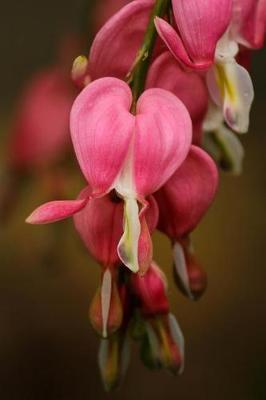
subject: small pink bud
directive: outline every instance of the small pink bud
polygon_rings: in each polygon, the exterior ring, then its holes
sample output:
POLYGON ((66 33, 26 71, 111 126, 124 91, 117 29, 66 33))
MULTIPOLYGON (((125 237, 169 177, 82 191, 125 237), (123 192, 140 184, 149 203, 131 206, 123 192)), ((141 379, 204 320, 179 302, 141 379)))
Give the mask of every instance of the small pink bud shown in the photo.
POLYGON ((146 316, 150 316, 160 314, 164 314, 169 312, 169 304, 168 299, 166 293, 166 279, 162 272, 157 265, 153 262, 150 266, 146 273, 142 276, 139 274, 132 274, 130 277, 130 282, 132 290, 139 302, 142 314, 146 316))

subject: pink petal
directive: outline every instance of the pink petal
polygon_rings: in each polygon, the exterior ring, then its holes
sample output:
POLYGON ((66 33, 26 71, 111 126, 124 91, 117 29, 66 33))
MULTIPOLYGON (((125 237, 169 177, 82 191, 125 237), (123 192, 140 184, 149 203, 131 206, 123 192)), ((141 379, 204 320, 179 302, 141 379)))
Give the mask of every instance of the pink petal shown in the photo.
POLYGON ((71 129, 72 139, 77 158, 84 175, 92 188, 93 192, 98 194, 102 194, 108 191, 113 184, 123 165, 133 133, 134 127, 134 117, 129 112, 131 104, 132 98, 131 92, 128 85, 124 82, 115 78, 103 78, 89 84, 75 100, 71 113, 71 129))
POLYGON ((52 201, 44 204, 36 209, 26 220, 27 223, 34 224, 44 224, 58 221, 74 215, 76 213, 84 208, 88 202, 88 198, 77 200, 66 200, 52 201))
POLYGON ((161 18, 155 16, 155 23, 156 29, 158 34, 161 38, 172 54, 177 60, 182 62, 186 66, 193 69, 203 70, 208 68, 213 62, 198 62, 200 61, 195 62, 191 60, 189 56, 179 35, 171 25, 161 18))
POLYGON ((213 0, 209 1, 203 0, 172 0, 173 10, 176 23, 185 48, 191 60, 196 64, 212 63, 214 60, 215 50, 217 42, 229 26, 232 10, 232 0, 213 0))
POLYGON ((139 99, 137 104, 134 149, 134 171, 135 185, 137 194, 144 197, 158 190, 170 177, 186 158, 191 143, 192 135, 192 126, 190 117, 187 110, 181 101, 171 93, 162 89, 147 89, 139 99))
POLYGON ((124 79, 129 71, 134 61, 138 51, 141 45, 148 22, 151 10, 154 4, 154 0, 141 0, 134 1, 124 7, 109 20, 98 33, 95 38, 89 55, 90 65, 90 74, 93 80, 105 76, 112 76, 124 79))
MULTIPOLYGON (((74 216, 74 224, 81 238, 91 254, 97 261, 105 266, 110 266, 119 263, 119 258, 117 252, 117 246, 123 231, 123 202, 116 203, 111 200, 110 196, 105 196, 101 198, 91 199, 83 210, 74 216)), ((83 196, 82 191, 80 196, 83 196)))
POLYGON ((157 192, 155 196, 159 206, 160 215, 159 224, 159 229, 166 233, 170 238, 175 239, 179 238, 193 230, 199 222, 213 201, 218 185, 218 172, 215 163, 208 154, 196 146, 192 146, 189 155, 182 165, 160 191, 157 192))
POLYGON ((202 77, 198 74, 187 70, 183 70, 180 65, 168 50, 162 54, 154 61, 149 70, 146 86, 148 88, 156 88, 154 87, 165 89, 170 91, 174 94, 184 103, 190 114, 193 124, 193 142, 199 144, 199 140, 201 125, 202 123, 208 108, 208 91, 205 83, 202 77), (195 137, 194 138, 194 132, 195 130, 195 137))
POLYGON ((153 196, 149 196, 148 200, 142 210, 141 209, 140 218, 141 230, 138 243, 138 253, 139 271, 141 275, 145 274, 150 265, 152 261, 153 255, 153 246, 151 238, 151 234, 155 229, 157 225, 159 216, 159 211, 157 203, 153 196))

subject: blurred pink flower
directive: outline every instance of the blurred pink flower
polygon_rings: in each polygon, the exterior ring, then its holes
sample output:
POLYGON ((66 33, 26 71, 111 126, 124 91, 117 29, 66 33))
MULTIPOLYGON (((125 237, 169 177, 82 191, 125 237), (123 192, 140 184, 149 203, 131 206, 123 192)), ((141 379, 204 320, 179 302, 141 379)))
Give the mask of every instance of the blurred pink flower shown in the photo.
POLYGON ((60 68, 56 66, 39 73, 28 84, 17 108, 17 112, 11 125, 10 132, 9 152, 10 162, 13 167, 17 169, 30 169, 34 167, 41 167, 46 166, 62 157, 69 143, 69 115, 76 92, 72 88, 70 80, 66 74, 60 68))

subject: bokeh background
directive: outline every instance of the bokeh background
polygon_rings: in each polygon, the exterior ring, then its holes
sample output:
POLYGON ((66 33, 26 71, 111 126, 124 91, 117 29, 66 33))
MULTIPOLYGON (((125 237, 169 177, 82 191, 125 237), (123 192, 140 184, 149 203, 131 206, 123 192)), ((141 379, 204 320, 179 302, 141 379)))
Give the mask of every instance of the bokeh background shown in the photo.
MULTIPOLYGON (((88 255, 75 232, 71 221, 61 222, 57 228, 49 226, 34 227, 24 224, 24 220, 34 207, 48 199, 43 186, 27 179, 18 197, 18 203, 12 217, 1 227, 0 256, 0 398, 4 400, 48 400, 122 399, 168 399, 264 400, 266 396, 266 278, 265 252, 266 220, 265 211, 266 189, 266 50, 253 54, 252 73, 256 95, 249 134, 243 138, 246 154, 243 176, 236 178, 222 173, 217 200, 194 235, 194 243, 199 257, 209 275, 209 289, 199 303, 191 303, 182 297, 171 282, 169 292, 173 311, 179 320, 186 338, 186 367, 183 376, 176 378, 164 372, 152 372, 145 369, 138 358, 137 351, 133 348, 131 365, 123 385, 117 392, 107 395, 103 391, 98 372, 97 361, 98 339, 90 326, 87 315, 89 303, 97 285, 100 270, 88 255)), ((1 50, 0 79, 1 94, 0 98, 1 170, 5 170, 6 154, 5 147, 10 123, 21 91, 35 71, 53 62, 58 44, 64 33, 87 31, 83 51, 88 48, 93 28, 93 1, 47 0, 43 2, 25 0, 21 2, 2 2, 0 17, 0 46, 1 50)), ((159 234, 155 237, 155 253, 157 262, 171 275, 171 255, 168 241, 159 234)), ((77 169, 69 174, 73 194, 83 185, 77 169)), ((76 169, 73 160, 70 170, 76 169)))

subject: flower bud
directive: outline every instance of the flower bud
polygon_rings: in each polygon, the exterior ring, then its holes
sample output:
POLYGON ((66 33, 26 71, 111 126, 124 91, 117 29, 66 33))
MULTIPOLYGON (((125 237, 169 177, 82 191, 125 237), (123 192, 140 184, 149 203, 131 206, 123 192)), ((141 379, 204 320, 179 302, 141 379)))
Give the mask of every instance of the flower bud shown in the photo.
POLYGON ((123 315, 123 309, 117 286, 111 271, 107 269, 103 272, 101 284, 96 293, 94 297, 90 306, 89 315, 90 320, 93 327, 104 339, 109 336, 116 331, 121 326, 123 315))
POLYGON ((98 356, 98 361, 101 377, 106 391, 110 391, 117 387, 120 383, 124 376, 128 367, 130 355, 130 351, 129 342, 127 335, 122 331, 121 331, 107 339, 102 339, 100 345, 98 356))
POLYGON ((169 304, 168 299, 166 293, 166 279, 162 272, 157 265, 153 262, 143 277, 139 274, 132 274, 130 277, 130 283, 132 290, 137 298, 139 302, 142 315, 147 316, 154 316, 158 314, 164 314, 169 312, 169 304))
POLYGON ((146 334, 142 341, 141 350, 141 356, 142 360, 147 367, 152 369, 165 368, 169 370, 174 374, 183 372, 184 364, 184 339, 181 331, 175 318, 171 313, 166 315, 154 317, 147 320, 146 327, 146 334))

